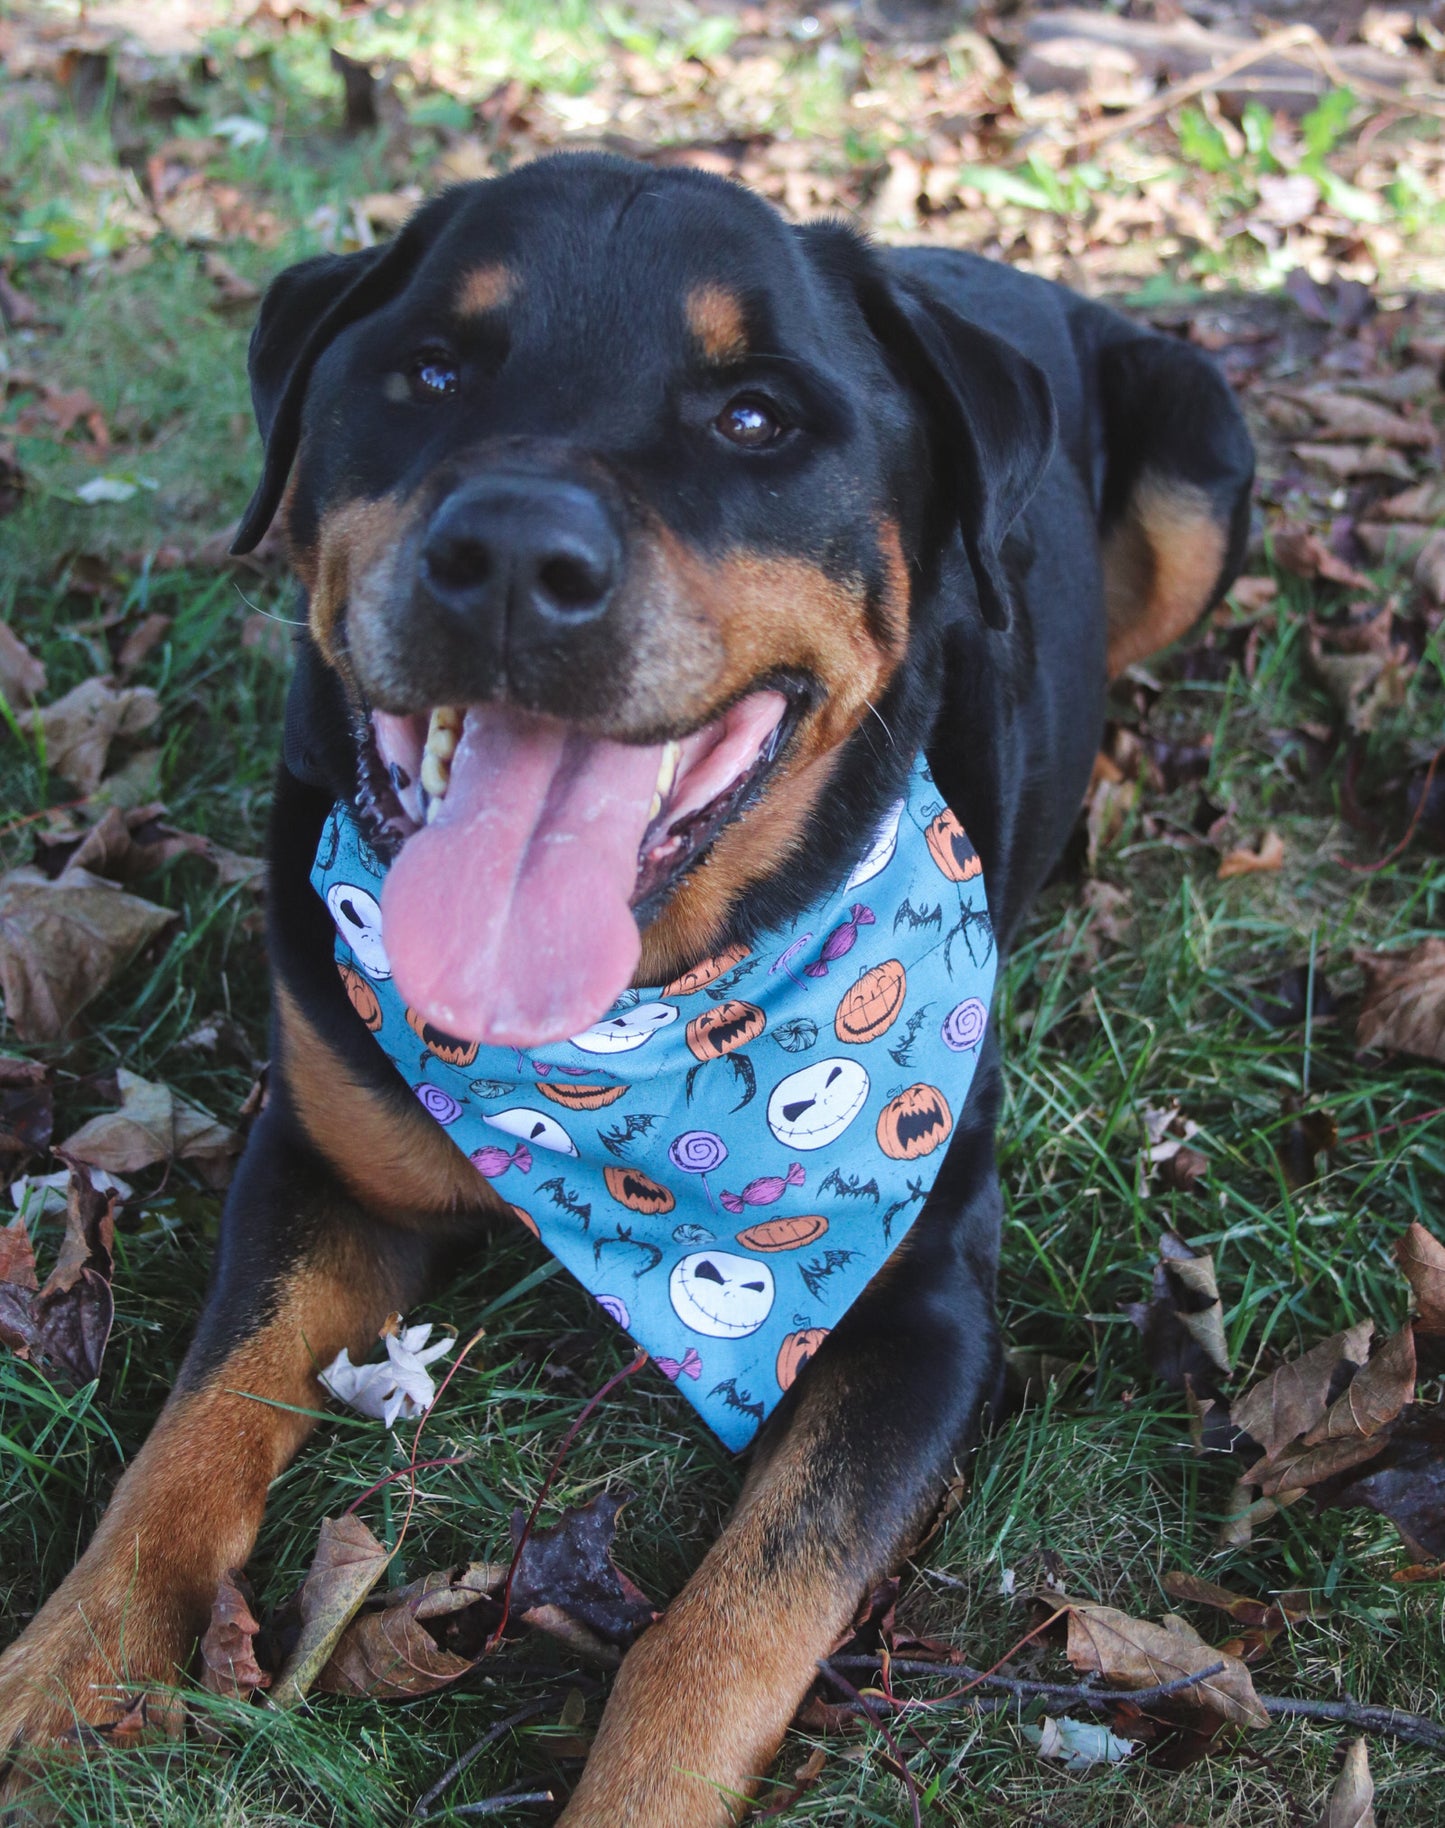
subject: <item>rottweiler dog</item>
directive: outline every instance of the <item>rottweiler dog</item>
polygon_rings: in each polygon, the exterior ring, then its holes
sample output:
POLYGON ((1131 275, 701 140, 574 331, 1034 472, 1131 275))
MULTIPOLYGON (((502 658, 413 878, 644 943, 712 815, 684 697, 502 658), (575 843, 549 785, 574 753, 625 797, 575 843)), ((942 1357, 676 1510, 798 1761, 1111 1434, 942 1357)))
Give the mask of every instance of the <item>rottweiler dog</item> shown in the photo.
MULTIPOLYGON (((75 1569, 0 1662, 0 1757, 122 1712, 126 1696, 184 1673, 221 1574, 247 1562, 270 1483, 298 1450, 323 1397, 316 1373, 341 1350, 367 1355, 387 1314, 412 1307, 507 1204, 397 1075, 336 968, 336 930, 309 873, 337 802, 389 858, 385 939, 408 996, 441 1033, 524 1049, 585 1028, 631 985, 662 985, 804 911, 862 857, 919 754, 979 855, 1000 957, 1069 838, 1100 742, 1107 680, 1188 630, 1233 580, 1246 538, 1253 451, 1230 391, 1205 355, 1047 282, 953 250, 876 248, 835 220, 795 226, 730 181, 598 155, 559 155, 428 201, 388 245, 293 266, 265 294, 249 360, 265 465, 236 542, 245 551, 277 520, 307 603, 270 829, 269 949, 274 980, 273 1080, 226 1204, 212 1287, 174 1391, 75 1569)), ((698 1828, 731 1820, 768 1765, 815 1669, 874 1578, 898 1564, 927 1525, 999 1382, 994 1296, 1002 1206, 993 1153, 1001 1070, 991 1029, 917 1220, 777 1404, 758 1436, 735 1511, 683 1591, 626 1657, 565 1821, 571 1828, 698 1828)))

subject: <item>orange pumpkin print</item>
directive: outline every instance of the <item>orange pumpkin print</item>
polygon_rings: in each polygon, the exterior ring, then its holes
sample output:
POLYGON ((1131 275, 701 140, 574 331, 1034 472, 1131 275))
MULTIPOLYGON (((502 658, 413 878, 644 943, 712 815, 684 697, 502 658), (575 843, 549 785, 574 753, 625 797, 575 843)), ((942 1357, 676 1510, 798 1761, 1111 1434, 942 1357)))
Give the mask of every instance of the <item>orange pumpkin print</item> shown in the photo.
POLYGON ((943 1093, 934 1086, 918 1082, 897 1094, 884 1107, 877 1121, 877 1141, 883 1153, 893 1159, 912 1160, 929 1154, 946 1140, 952 1129, 952 1115, 943 1093))
POLYGON ((736 1235, 736 1243, 746 1249, 764 1253, 793 1250, 814 1242, 828 1230, 828 1220, 820 1214, 790 1217, 781 1217, 755 1224, 736 1235))
POLYGON ((764 1012, 755 1005, 739 1000, 730 1000, 713 1006, 687 1024, 684 1036, 688 1047, 699 1062, 717 1058, 749 1043, 762 1033, 766 1020, 764 1012))
POLYGON ((788 1390, 815 1354, 830 1329, 814 1327, 798 1330, 786 1336, 781 1344, 776 1363, 776 1378, 781 1391, 788 1390))
POLYGON ((717 954, 704 960, 669 983, 661 993, 663 997, 684 996, 692 994, 713 982, 747 957, 750 949, 738 942, 717 954))
POLYGON ((354 1010, 371 1032, 377 1032, 383 1027, 383 1013, 377 993, 365 977, 352 966, 338 963, 338 970, 348 998, 354 1010))
POLYGON ((534 1219, 524 1209, 519 1206, 512 1204, 508 1208, 533 1237, 540 1239, 540 1231, 534 1219))
POLYGON ((422 1040, 428 1051, 445 1063, 456 1066, 468 1066, 476 1059, 479 1044, 455 1037, 433 1026, 417 1011, 408 1007, 406 1014, 407 1023, 422 1040))
POLYGON ((566 1108, 574 1110, 595 1110, 610 1105, 623 1096, 629 1088, 624 1084, 602 1085, 563 1083, 552 1084, 538 1081, 535 1086, 538 1093, 566 1108))
POLYGON ((676 1200, 669 1189, 637 1170, 623 1166, 609 1166, 603 1170, 605 1183, 612 1197, 630 1210, 649 1215, 663 1214, 672 1210, 676 1200))
POLYGON ((902 1010, 906 992, 906 971, 900 960, 890 959, 881 962, 861 974, 839 1002, 835 1016, 835 1033, 841 1042, 858 1045, 872 1041, 887 1031, 902 1010))
POLYGON ((943 875, 951 881, 961 883, 971 880, 981 872, 981 860, 959 821, 950 809, 945 808, 931 820, 926 829, 926 841, 932 859, 943 875))

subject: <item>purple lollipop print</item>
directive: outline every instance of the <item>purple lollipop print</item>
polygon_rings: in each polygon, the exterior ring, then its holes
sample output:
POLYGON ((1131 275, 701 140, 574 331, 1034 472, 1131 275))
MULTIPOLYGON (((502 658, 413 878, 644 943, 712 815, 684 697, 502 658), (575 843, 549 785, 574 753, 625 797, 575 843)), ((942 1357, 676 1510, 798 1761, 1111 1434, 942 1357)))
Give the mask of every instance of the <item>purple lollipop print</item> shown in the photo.
POLYGON ((420 1082, 413 1089, 424 1109, 441 1125, 446 1126, 456 1121, 462 1115, 462 1107, 456 1099, 439 1087, 427 1082, 420 1082))
POLYGON ((952 1051, 967 1051, 977 1046, 983 1035, 987 1019, 987 1007, 978 997, 963 999, 945 1018, 941 1027, 941 1038, 952 1051))
POLYGON ((692 1130, 675 1137, 669 1148, 669 1159, 680 1171, 699 1175, 710 1205, 716 1211, 716 1206, 706 1177, 727 1159, 728 1150, 721 1138, 714 1133, 703 1130, 692 1130))
POLYGON ((805 975, 814 979, 828 976, 829 965, 850 952, 856 943, 860 926, 875 925, 875 914, 866 904, 855 903, 851 906, 848 918, 833 929, 821 949, 818 960, 804 967, 805 975))
POLYGON ((630 1316, 627 1306, 620 1297, 610 1294, 601 1294, 596 1297, 598 1304, 609 1317, 624 1329, 630 1329, 630 1316))

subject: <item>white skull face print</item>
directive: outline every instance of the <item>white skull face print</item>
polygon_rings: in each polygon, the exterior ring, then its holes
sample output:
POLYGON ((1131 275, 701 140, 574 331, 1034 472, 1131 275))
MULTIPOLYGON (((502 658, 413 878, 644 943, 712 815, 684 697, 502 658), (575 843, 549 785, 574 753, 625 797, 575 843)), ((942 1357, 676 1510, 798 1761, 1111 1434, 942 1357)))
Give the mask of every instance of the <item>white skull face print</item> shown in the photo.
POLYGON ((498 1113, 486 1115, 485 1120, 492 1127, 523 1140, 532 1145, 565 1155, 577 1156, 578 1151, 570 1136, 553 1116, 537 1109, 528 1107, 515 1107, 498 1113))
POLYGON ((891 805, 881 821, 867 850, 854 867, 844 886, 844 894, 879 875, 890 863, 896 851, 900 821, 907 801, 901 799, 891 805))
POLYGON ((870 1083, 868 1072, 856 1061, 836 1056, 818 1061, 780 1080, 769 1097, 766 1118, 774 1136, 787 1147, 799 1150, 819 1149, 835 1141, 856 1117, 867 1099, 870 1083))
POLYGON ((605 1054, 629 1052, 643 1045, 656 1033, 676 1020, 679 1012, 675 1006, 655 1001, 636 1004, 570 1038, 573 1045, 586 1053, 605 1054))
POLYGON ((392 969, 383 944, 381 907, 375 897, 365 889, 345 883, 334 883, 326 893, 326 903, 338 932, 351 949, 358 965, 370 978, 387 981, 392 975, 392 969))
POLYGON ((669 1294, 674 1311, 688 1329, 712 1338, 742 1338, 756 1331, 767 1319, 774 1301, 774 1277, 768 1266, 755 1259, 727 1252, 697 1251, 681 1258, 674 1266, 669 1281, 669 1294))

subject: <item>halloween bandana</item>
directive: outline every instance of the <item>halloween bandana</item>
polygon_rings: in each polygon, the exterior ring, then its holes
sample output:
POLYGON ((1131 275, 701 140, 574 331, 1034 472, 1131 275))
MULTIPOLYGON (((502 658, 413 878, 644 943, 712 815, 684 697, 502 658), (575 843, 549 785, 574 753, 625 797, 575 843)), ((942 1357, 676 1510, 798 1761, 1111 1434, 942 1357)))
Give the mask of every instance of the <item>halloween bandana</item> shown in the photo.
POLYGON ((380 923, 383 867, 342 804, 329 815, 311 878, 338 928, 337 963, 352 1003, 410 1089, 512 1209, 646 1351, 730 1449, 745 1446, 825 1337, 908 1230, 928 1193, 977 1066, 997 963, 980 861, 921 758, 848 878, 789 925, 704 961, 665 987, 629 991, 587 1032, 531 1050, 475 1045, 438 1032, 407 1006, 393 984, 380 923))

